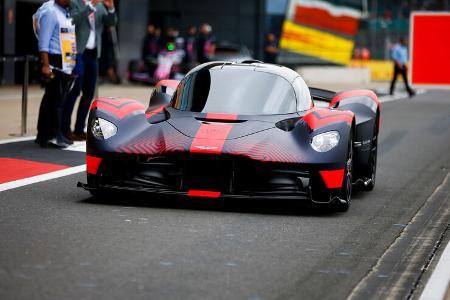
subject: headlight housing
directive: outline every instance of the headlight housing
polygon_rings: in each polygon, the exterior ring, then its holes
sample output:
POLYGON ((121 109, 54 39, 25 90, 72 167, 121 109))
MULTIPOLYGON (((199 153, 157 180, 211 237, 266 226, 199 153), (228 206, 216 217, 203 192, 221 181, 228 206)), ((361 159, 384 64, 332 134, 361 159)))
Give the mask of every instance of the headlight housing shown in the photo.
POLYGON ((112 123, 104 119, 100 118, 96 118, 92 124, 91 127, 91 131, 94 136, 98 139, 103 139, 105 140, 113 136, 117 133, 117 127, 112 123))
POLYGON ((311 145, 314 150, 318 152, 325 152, 329 151, 335 147, 336 147, 339 142, 340 138, 340 135, 338 131, 331 131, 323 133, 317 135, 313 137, 311 141, 311 145))

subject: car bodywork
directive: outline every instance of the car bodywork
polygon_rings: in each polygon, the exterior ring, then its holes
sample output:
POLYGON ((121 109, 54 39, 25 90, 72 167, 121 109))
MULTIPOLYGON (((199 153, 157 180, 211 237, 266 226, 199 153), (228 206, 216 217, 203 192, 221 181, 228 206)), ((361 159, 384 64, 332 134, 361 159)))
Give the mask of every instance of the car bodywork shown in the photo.
MULTIPOLYGON (((280 78, 284 81, 277 84, 277 88, 285 89, 301 78, 297 73, 284 67, 254 62, 241 63, 213 62, 196 67, 181 82, 169 80, 158 83, 152 95, 149 107, 145 108, 140 102, 130 99, 98 98, 92 103, 88 124, 87 155, 87 184, 79 184, 96 195, 103 191, 118 190, 198 197, 221 198, 275 198, 298 199, 327 204, 348 202, 341 192, 351 193, 352 184, 360 183, 370 186, 375 181, 376 150, 380 113, 380 104, 376 95, 372 91, 360 90, 337 93, 319 89, 309 88, 310 101, 295 104, 286 114, 278 111, 277 104, 264 105, 270 107, 269 112, 259 111, 258 98, 251 95, 265 92, 262 86, 245 86, 246 99, 236 100, 240 106, 233 107, 233 93, 255 72, 261 72, 269 78, 263 85, 270 83, 280 78), (230 87, 218 88, 217 95, 226 94, 223 100, 212 104, 213 111, 206 109, 209 100, 196 107, 198 100, 184 100, 189 85, 203 86, 191 95, 193 99, 201 98, 203 94, 215 94, 213 84, 222 75, 209 75, 205 83, 199 81, 201 72, 211 73, 214 69, 219 74, 225 70, 232 73, 245 75, 230 87), (339 143, 328 152, 318 152, 310 145, 314 136, 331 131, 340 133, 339 143), (92 128, 100 118, 117 126, 114 136, 106 139, 94 137, 92 128), (321 108, 313 104, 325 101, 328 106, 321 108), (351 170, 347 166, 349 154, 352 161, 351 170), (251 107, 255 112, 243 110, 239 107, 251 107), (351 176, 346 187, 346 175, 351 171, 351 176)), ((305 93, 301 86, 295 88, 285 97, 300 97, 298 93, 305 93)), ((278 92, 274 94, 275 100, 283 93, 278 92)))

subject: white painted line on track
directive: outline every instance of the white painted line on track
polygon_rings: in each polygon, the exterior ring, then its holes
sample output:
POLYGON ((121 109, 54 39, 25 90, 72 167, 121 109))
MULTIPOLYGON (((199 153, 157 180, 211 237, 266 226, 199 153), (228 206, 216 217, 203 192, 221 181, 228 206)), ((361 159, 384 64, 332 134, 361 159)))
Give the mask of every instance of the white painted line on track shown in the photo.
POLYGON ((58 178, 86 171, 86 165, 81 165, 79 166, 73 167, 41 175, 35 176, 6 183, 0 184, 0 192, 32 184, 58 178))
MULTIPOLYGON (((394 101, 409 98, 409 95, 405 92, 398 92, 393 95, 389 95, 389 94, 382 96, 379 97, 380 102, 382 103, 394 101)), ((420 89, 415 91, 416 93, 416 95, 420 95, 426 93, 426 90, 422 89, 420 89)), ((388 92, 384 90, 375 90, 376 93, 382 93, 386 94, 388 92)))
POLYGON ((441 300, 445 297, 450 281, 450 242, 446 247, 434 271, 428 281, 419 299, 420 300, 441 300))
POLYGON ((379 99, 381 103, 389 102, 398 100, 405 99, 409 97, 407 93, 400 93, 393 95, 389 95, 381 96, 379 99))
MULTIPOLYGON (((6 139, 0 139, 0 145, 5 144, 21 142, 27 141, 31 141, 36 139, 36 136, 27 136, 25 137, 21 137, 6 139)), ((86 142, 84 141, 80 141, 78 142, 74 142, 74 144, 62 150, 81 152, 86 152, 86 142)))
POLYGON ((4 144, 20 142, 34 140, 36 139, 36 136, 24 136, 26 137, 21 137, 6 139, 2 139, 0 140, 0 144, 4 144))

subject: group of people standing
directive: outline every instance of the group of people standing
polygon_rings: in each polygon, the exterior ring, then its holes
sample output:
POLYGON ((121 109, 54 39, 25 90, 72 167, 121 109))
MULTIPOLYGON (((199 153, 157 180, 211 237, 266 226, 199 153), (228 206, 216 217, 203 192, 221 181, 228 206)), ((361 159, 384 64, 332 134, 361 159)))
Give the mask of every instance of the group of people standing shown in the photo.
POLYGON ((101 51, 101 37, 104 26, 114 26, 117 21, 113 0, 51 0, 44 3, 33 17, 33 23, 38 42, 42 65, 41 71, 45 86, 45 90, 39 111, 36 142, 42 147, 48 147, 65 148, 77 141, 87 139, 84 131, 86 120, 90 105, 95 93, 98 73, 98 61, 101 51), (82 93, 78 107, 77 118, 74 130, 71 130, 71 117, 77 98, 82 93))
POLYGON ((142 52, 142 59, 145 61, 151 61, 157 59, 158 55, 169 49, 171 51, 176 49, 184 51, 184 63, 191 67, 203 63, 210 61, 214 56, 216 44, 216 40, 212 32, 212 28, 208 23, 203 23, 197 31, 196 25, 190 25, 188 28, 187 33, 184 37, 180 36, 178 29, 169 26, 163 35, 161 29, 152 24, 147 25, 147 32, 143 41, 142 52))

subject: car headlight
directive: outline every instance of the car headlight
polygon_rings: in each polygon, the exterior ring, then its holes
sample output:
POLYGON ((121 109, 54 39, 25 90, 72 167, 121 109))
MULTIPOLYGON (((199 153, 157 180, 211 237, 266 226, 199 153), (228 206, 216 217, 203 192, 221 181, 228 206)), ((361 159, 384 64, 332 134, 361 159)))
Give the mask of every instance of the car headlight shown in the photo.
POLYGON ((312 138, 311 145, 314 150, 318 152, 325 152, 329 151, 335 147, 339 142, 340 138, 340 136, 339 132, 335 131, 329 131, 315 136, 312 138))
POLYGON ((101 118, 96 118, 94 122, 92 123, 91 127, 91 131, 94 136, 95 137, 99 139, 104 139, 105 140, 113 136, 117 133, 117 127, 112 123, 108 121, 101 118))

